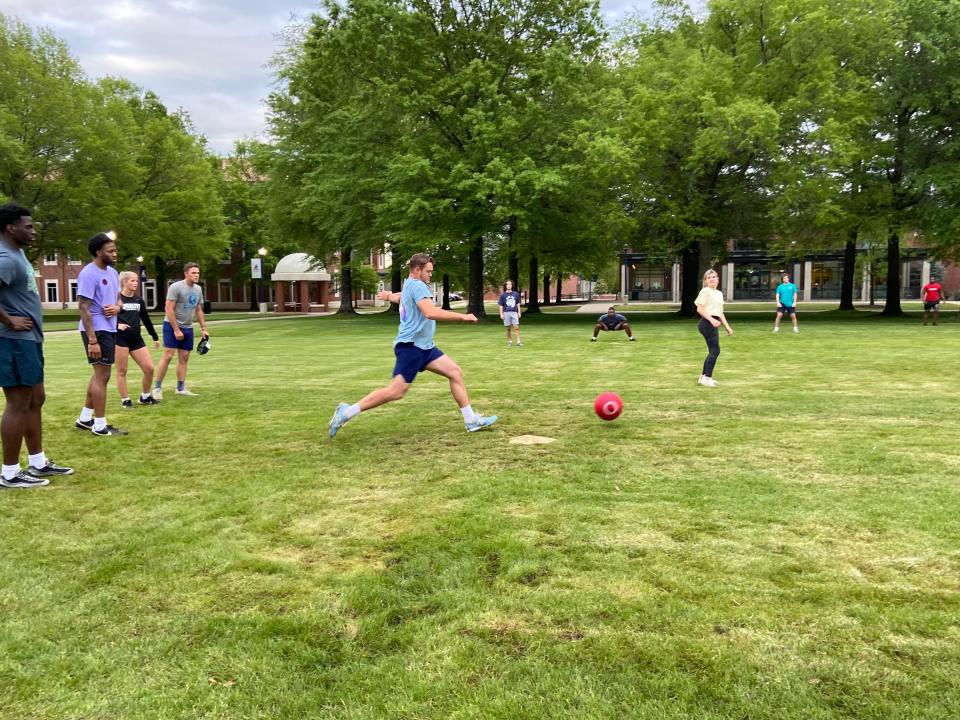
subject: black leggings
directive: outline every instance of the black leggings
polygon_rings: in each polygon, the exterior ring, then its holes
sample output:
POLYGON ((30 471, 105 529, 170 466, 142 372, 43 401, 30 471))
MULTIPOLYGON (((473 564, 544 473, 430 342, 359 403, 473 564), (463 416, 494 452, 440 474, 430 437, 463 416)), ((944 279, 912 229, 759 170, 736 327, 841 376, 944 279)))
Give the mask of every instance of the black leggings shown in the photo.
POLYGON ((711 378, 718 357, 720 353, 719 332, 718 328, 713 326, 706 318, 701 318, 698 325, 698 330, 705 340, 708 348, 708 354, 704 361, 702 374, 711 378))

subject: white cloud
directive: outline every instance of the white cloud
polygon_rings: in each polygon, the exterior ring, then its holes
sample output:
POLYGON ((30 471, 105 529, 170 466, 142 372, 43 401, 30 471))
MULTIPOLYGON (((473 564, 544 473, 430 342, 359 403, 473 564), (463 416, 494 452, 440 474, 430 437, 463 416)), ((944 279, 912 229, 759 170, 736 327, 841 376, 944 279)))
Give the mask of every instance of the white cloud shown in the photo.
MULTIPOLYGON (((117 75, 157 93, 167 108, 182 108, 190 115, 197 130, 208 138, 211 148, 220 153, 229 153, 236 139, 263 137, 266 110, 262 99, 270 92, 273 80, 268 63, 281 46, 276 35, 296 17, 304 20, 319 9, 318 4, 295 0, 288 6, 266 0, 2 0, 2 13, 15 16, 34 27, 47 27, 66 42, 89 76, 117 75)), ((652 0, 600 0, 603 13, 611 23, 633 10, 648 12, 652 0)))

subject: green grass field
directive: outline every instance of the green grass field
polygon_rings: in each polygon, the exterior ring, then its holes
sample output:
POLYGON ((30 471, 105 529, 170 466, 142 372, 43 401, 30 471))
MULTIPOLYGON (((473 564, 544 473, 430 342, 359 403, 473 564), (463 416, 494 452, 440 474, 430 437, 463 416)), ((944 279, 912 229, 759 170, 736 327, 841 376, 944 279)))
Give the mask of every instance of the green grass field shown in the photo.
POLYGON ((637 344, 618 334, 588 343, 594 317, 558 315, 524 318, 524 347, 507 350, 499 324, 439 324, 437 342, 463 367, 475 409, 501 416, 492 430, 468 435, 442 378, 423 375, 403 401, 359 416, 328 442, 325 427, 336 402, 356 400, 391 375, 393 317, 311 318, 215 325, 211 355, 193 356, 189 381, 197 398, 169 397, 161 407, 121 412, 112 394, 108 418, 131 435, 101 439, 72 428, 89 374, 75 333, 47 337, 46 452, 77 472, 42 489, 0 491, 0 529, 7 549, 0 560, 0 719, 385 718, 913 719, 960 718, 960 449, 956 444, 959 323, 952 313, 937 327, 921 327, 915 315, 893 322, 864 313, 801 315, 801 334, 770 335, 771 313, 730 315, 736 335, 723 338, 715 390, 696 385, 705 348, 693 321, 655 315, 636 317, 637 344), (621 393, 626 409, 619 420, 604 424, 593 415, 592 398, 605 389, 621 393), (508 443, 522 433, 554 437, 552 444, 525 446, 508 443))

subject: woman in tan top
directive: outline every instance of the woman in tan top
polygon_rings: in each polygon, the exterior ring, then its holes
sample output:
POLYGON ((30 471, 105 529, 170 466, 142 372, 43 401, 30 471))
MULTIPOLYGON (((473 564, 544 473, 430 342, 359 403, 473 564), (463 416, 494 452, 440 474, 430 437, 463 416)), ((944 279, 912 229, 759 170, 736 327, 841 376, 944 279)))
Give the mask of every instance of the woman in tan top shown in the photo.
POLYGON ((715 364, 720 353, 719 335, 718 328, 723 325, 728 335, 732 335, 733 331, 730 327, 723 313, 723 293, 717 289, 719 278, 714 269, 709 269, 703 276, 704 286, 695 301, 697 311, 701 318, 698 325, 698 330, 705 340, 708 348, 708 354, 704 361, 702 373, 698 381, 702 385, 708 387, 715 387, 719 384, 712 377, 715 364))

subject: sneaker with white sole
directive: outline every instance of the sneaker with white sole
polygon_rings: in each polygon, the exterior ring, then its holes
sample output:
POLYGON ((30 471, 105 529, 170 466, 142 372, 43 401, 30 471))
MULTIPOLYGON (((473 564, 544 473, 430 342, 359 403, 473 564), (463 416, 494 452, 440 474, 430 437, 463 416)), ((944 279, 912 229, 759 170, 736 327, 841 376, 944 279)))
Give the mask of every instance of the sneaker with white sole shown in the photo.
POLYGON ((774 333, 779 333, 780 328, 778 327, 774 327, 772 331, 774 333))
POLYGON ((718 383, 712 378, 704 375, 700 377, 698 383, 703 386, 708 387, 717 387, 718 383))
POLYGON ((516 345, 518 346, 516 347, 522 347, 523 345, 524 344, 520 341, 517 341, 516 345))
POLYGON ((465 423, 466 430, 469 432, 475 432, 491 425, 497 421, 497 415, 487 416, 475 415, 474 421, 465 423))
POLYGON ((163 392, 161 387, 157 387, 152 390, 151 395, 155 401, 160 402, 163 400, 163 392))
POLYGON ((59 466, 48 460, 46 465, 42 468, 29 467, 26 472, 31 476, 35 478, 40 478, 56 476, 71 475, 75 471, 71 468, 59 466))
POLYGON ((121 401, 121 408, 124 409, 131 409, 133 408, 133 404, 132 400, 128 399, 126 399, 121 401))
POLYGON ((597 338, 596 337, 592 337, 590 338, 591 342, 596 342, 597 340, 597 338))
POLYGON ((193 392, 188 388, 185 387, 183 390, 179 390, 179 389, 175 391, 177 395, 186 396, 198 396, 198 394, 193 392))
POLYGON ((75 428, 83 430, 92 431, 93 429, 94 423, 93 419, 87 420, 82 420, 78 418, 75 422, 75 428))
POLYGON ((346 415, 347 410, 350 406, 345 402, 341 402, 336 408, 334 413, 328 425, 328 434, 331 439, 335 437, 338 431, 349 419, 346 415))
POLYGON ((155 399, 152 395, 148 395, 147 397, 143 397, 139 398, 138 403, 141 405, 155 405, 159 404, 159 401, 155 399))
POLYGON ((21 470, 17 475, 9 479, 0 477, 0 486, 7 488, 28 488, 45 486, 49 484, 49 480, 32 476, 26 472, 21 470))
POLYGON ((799 333, 799 329, 796 327, 793 328, 793 333, 797 334, 799 333))

